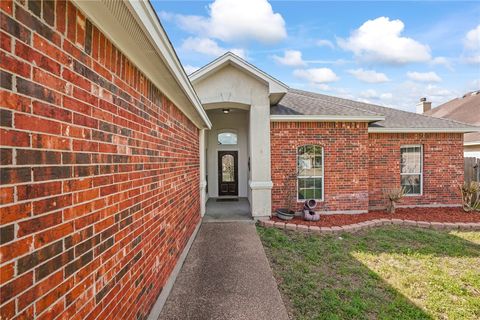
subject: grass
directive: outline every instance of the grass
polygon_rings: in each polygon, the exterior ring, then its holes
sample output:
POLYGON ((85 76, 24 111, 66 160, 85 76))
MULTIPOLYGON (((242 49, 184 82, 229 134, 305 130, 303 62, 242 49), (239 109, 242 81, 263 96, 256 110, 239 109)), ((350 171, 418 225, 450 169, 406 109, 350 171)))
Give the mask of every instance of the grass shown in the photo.
POLYGON ((311 236, 298 233, 288 233, 277 229, 257 227, 262 240, 283 297, 291 316, 296 319, 480 319, 480 232, 446 232, 409 228, 401 228, 392 226, 367 230, 357 234, 343 234, 339 236, 311 236))

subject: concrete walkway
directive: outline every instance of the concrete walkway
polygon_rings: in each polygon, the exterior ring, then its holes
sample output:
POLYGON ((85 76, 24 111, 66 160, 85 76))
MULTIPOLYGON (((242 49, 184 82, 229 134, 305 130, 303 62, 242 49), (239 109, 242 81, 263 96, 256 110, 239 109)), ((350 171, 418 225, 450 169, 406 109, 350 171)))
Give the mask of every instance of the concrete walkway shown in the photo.
POLYGON ((251 216, 249 203, 247 198, 238 198, 238 201, 231 201, 221 202, 217 201, 217 198, 211 198, 207 200, 206 209, 206 213, 204 219, 205 222, 218 221, 243 221, 248 220, 253 221, 251 216))
POLYGON ((201 227, 159 318, 160 319, 252 319, 279 320, 288 319, 287 313, 279 292, 263 248, 253 223, 231 222, 222 223, 204 223, 201 227))

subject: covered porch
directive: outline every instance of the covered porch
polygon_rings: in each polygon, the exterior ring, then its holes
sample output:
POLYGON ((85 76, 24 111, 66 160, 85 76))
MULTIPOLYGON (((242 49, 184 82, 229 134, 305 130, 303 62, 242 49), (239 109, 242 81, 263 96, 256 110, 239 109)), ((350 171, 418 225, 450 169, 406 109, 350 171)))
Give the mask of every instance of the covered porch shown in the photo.
POLYGON ((279 101, 287 91, 287 87, 231 53, 227 53, 210 64, 192 74, 190 79, 212 123, 211 130, 202 129, 200 133, 200 163, 201 213, 208 219, 231 219, 244 218, 247 211, 250 218, 267 217, 271 215, 271 191, 272 187, 270 149, 270 106, 279 101), (232 198, 236 200, 224 201, 232 198))

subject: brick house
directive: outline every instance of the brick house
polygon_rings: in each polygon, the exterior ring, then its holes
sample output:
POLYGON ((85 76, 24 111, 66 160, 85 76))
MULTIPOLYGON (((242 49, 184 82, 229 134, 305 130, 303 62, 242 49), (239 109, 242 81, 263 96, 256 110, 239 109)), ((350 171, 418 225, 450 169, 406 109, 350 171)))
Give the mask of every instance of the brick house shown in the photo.
POLYGON ((188 77, 148 1, 0 1, 1 132, 0 277, 0 315, 2 319, 24 318, 53 319, 146 319, 155 302, 166 297, 187 248, 200 224, 208 197, 246 197, 254 218, 268 216, 283 203, 290 186, 300 205, 307 198, 317 198, 322 212, 358 213, 383 206, 382 189, 402 185, 410 192, 403 205, 459 205, 460 199, 456 184, 463 181, 463 134, 476 128, 455 122, 293 89, 229 52, 188 77))
MULTIPOLYGON (((480 124, 480 113, 477 111, 480 110, 480 90, 477 91, 469 92, 460 97, 455 98, 440 105, 432 109, 431 107, 431 103, 426 102, 422 103, 422 108, 420 108, 419 112, 429 116, 440 118, 444 118, 469 124, 479 126, 480 124)), ((480 158, 480 132, 473 132, 464 134, 464 157, 475 157, 480 158)))

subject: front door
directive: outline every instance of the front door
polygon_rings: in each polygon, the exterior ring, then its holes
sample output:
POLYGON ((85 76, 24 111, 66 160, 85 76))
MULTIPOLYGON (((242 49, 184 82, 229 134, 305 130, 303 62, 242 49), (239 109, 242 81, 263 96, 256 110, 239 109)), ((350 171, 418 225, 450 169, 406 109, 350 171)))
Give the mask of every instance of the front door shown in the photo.
POLYGON ((218 151, 218 192, 219 196, 238 196, 238 151, 218 151))

